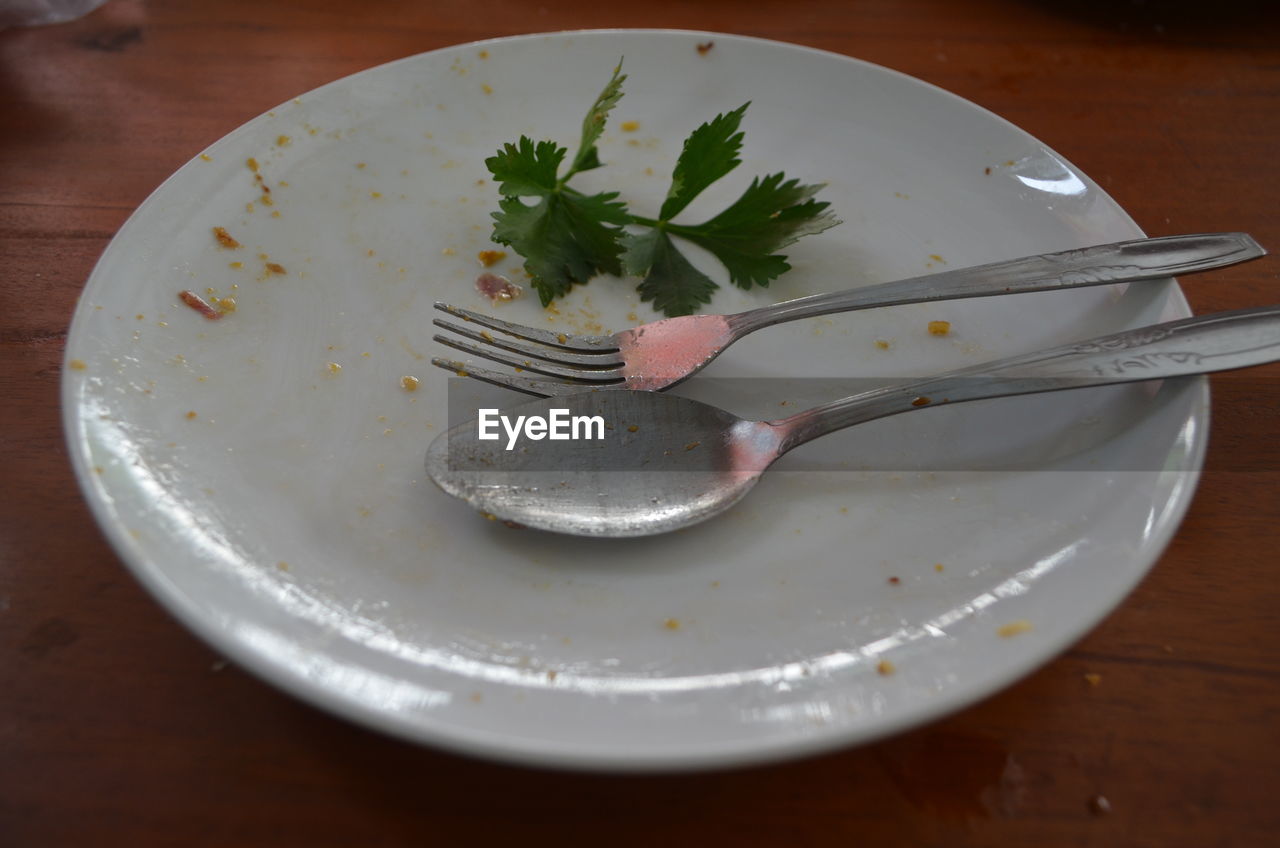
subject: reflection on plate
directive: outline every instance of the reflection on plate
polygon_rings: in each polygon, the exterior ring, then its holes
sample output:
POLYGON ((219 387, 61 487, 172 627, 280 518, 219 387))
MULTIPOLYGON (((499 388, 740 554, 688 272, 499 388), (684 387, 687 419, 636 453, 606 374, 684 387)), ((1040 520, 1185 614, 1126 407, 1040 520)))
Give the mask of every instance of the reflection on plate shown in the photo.
MULTIPOLYGON (((1153 563, 1185 510, 1204 443, 1205 383, 1073 393, 935 410, 851 430, 793 453, 739 508, 707 524, 665 537, 609 543, 515 531, 484 521, 434 488, 420 470, 425 445, 447 425, 450 378, 429 366, 432 302, 438 298, 551 328, 614 330, 654 318, 629 283, 598 279, 545 313, 532 296, 492 308, 473 290, 497 197, 482 160, 519 133, 574 143, 582 111, 622 55, 630 78, 600 150, 609 167, 582 176, 620 187, 636 208, 657 207, 683 136, 701 121, 750 99, 743 166, 689 209, 691 218, 736 196, 752 175, 782 169, 823 189, 845 224, 791 248, 792 271, 767 291, 719 290, 716 312, 923 272, 1141 235, 1124 213, 1085 175, 1017 128, 951 95, 880 67, 794 46, 702 32, 584 32, 514 38, 448 48, 367 71, 285 103, 206 149, 160 188, 120 231, 86 287, 68 343, 64 417, 77 470, 95 513, 122 557, 160 601, 231 659, 312 703, 410 739, 522 762, 623 769, 684 768, 769 760, 868 740, 956 709, 1007 684, 1068 645, 1115 605, 1153 563), (188 290, 235 311, 210 321, 178 299, 188 290), (1055 459, 1000 471, 1001 451, 1055 459)), ((884 309, 782 326, 750 336, 709 369, 707 378, 815 374, 828 383, 797 384, 792 397, 740 390, 714 401, 744 415, 832 397, 842 379, 930 372, 1188 313, 1171 283, 884 309), (950 336, 929 335, 929 320, 950 320, 950 336)), ((490 270, 520 275, 512 255, 490 270)))

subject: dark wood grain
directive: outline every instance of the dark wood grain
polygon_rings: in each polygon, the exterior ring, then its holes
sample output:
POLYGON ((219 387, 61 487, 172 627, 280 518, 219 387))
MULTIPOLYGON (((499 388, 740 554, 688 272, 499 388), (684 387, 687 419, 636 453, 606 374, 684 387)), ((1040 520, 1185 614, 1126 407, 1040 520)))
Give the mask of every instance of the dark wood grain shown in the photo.
MULTIPOLYGON (((869 2, 578 2, 315 0, 198 3, 115 1, 68 25, 0 32, 0 580, 0 846, 255 845, 585 844, 1199 846, 1272 844, 1280 824, 1273 784, 1280 766, 1280 580, 1275 572, 1280 539, 1280 369, 1217 377, 1209 466, 1184 525, 1154 572, 1120 608, 1066 655, 1000 695, 935 725, 876 745, 780 766, 697 776, 603 777, 538 772, 467 760, 386 739, 313 711, 219 660, 144 595, 97 532, 70 473, 59 425, 59 363, 70 313, 92 265, 125 218, 168 174, 221 135, 282 101, 346 74, 413 53, 478 38, 565 28, 659 26, 727 31, 793 41, 870 60, 938 84, 1023 126, 1096 178, 1151 234, 1242 229, 1280 251, 1280 32, 1273 3, 1070 2, 1066 0, 873 0, 869 2)), ((1279 261, 1267 259, 1187 283, 1197 312, 1277 302, 1279 261)))

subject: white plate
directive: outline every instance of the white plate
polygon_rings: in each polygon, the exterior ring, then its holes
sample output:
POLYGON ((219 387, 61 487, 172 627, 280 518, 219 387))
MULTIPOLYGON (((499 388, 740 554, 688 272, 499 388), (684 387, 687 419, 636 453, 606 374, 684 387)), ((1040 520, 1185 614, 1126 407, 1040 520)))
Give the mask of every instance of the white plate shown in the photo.
MULTIPOLYGON (((818 182, 845 224, 790 249, 794 270, 768 291, 720 290, 716 312, 927 271, 1142 235, 1113 199, 1042 143, 970 103, 882 67, 795 46, 716 34, 632 31, 537 35, 448 48, 372 69, 302 96, 236 130, 176 172, 120 230, 83 292, 67 347, 65 421, 76 468, 95 514, 121 556, 165 607, 231 659, 311 703, 410 739, 500 759, 578 767, 629 769, 687 768, 771 760, 866 741, 952 711, 1006 685, 1069 645, 1116 605, 1157 558, 1186 509, 1205 442, 1206 383, 1111 389, 938 409, 866 426, 805 447, 727 516, 667 537, 606 543, 515 531, 486 522, 436 490, 420 469, 426 444, 446 426, 447 375, 428 366, 434 299, 489 309, 473 288, 497 199, 482 160, 519 133, 575 144, 582 115, 621 56, 630 79, 600 149, 607 167, 583 176, 584 186, 619 187, 638 210, 657 207, 684 133, 749 99, 743 167, 697 202, 690 219, 734 197, 753 175, 776 171, 818 182), (239 309, 215 323, 178 301, 182 289, 235 296, 239 309), (244 246, 230 251, 212 237, 220 225, 244 246), (266 206, 248 159, 255 159, 274 205, 266 206), (1018 621, 1032 629, 1004 638, 999 629, 1018 621), (423 380, 416 393, 400 388, 402 375, 423 380)), ((717 362, 710 376, 894 375, 942 369, 1188 313, 1176 285, 1158 283, 890 309, 795 324, 758 333, 717 362), (951 320, 950 337, 928 335, 930 319, 951 320)), ((559 328, 622 327, 654 317, 628 283, 598 279, 547 315, 532 296, 501 307, 503 317, 559 328)), ((733 385, 724 403, 741 413, 774 409, 779 401, 733 385)), ((797 383, 792 402, 831 391, 797 383)))

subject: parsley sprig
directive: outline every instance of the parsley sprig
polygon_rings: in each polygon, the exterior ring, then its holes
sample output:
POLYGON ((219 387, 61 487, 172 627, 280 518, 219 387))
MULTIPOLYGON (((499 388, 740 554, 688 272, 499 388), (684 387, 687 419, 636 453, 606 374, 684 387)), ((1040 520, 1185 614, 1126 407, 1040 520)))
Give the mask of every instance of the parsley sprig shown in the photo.
POLYGON ((739 166, 744 134, 739 128, 749 103, 700 125, 685 141, 672 174, 671 185, 655 219, 631 213, 616 191, 586 195, 567 184, 576 174, 601 167, 597 146, 610 112, 620 100, 625 77, 619 65, 585 117, 577 151, 561 174, 569 150, 551 141, 536 142, 525 136, 504 146, 484 162, 497 182, 501 198, 494 219, 493 240, 519 253, 544 306, 600 274, 640 276, 639 295, 667 316, 690 314, 709 302, 718 284, 692 264, 680 250, 673 236, 704 248, 723 264, 732 283, 741 288, 764 287, 791 267, 779 251, 805 235, 816 234, 840 223, 825 203, 813 198, 822 185, 805 185, 780 173, 755 178, 741 196, 725 210, 698 225, 674 221, 700 193, 739 166))

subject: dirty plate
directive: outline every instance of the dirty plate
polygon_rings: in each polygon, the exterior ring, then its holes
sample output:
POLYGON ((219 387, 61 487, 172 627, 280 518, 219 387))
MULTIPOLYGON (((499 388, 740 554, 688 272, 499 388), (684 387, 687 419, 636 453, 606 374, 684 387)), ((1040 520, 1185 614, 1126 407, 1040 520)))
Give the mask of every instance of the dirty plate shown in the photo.
MULTIPOLYGON (((233 661, 311 703, 402 737, 483 756, 546 765, 629 770, 703 767, 765 761, 866 741, 950 712, 1004 686, 1061 651, 1115 606, 1159 556, 1187 506, 1205 441, 1206 383, 1127 387, 932 410, 846 432, 792 454, 741 507, 710 523, 665 537, 609 543, 516 531, 485 521, 434 488, 421 469, 426 444, 448 425, 448 396, 463 382, 430 367, 432 302, 438 299, 565 331, 615 330, 654 318, 629 281, 597 280, 547 312, 530 296, 495 308, 474 291, 497 197, 482 160, 520 133, 575 144, 582 115, 622 56, 630 79, 599 149, 607 167, 582 175, 582 188, 618 188, 638 211, 658 208, 683 137, 700 122, 749 100, 743 166, 688 210, 693 220, 731 201, 755 175, 781 170, 823 189, 844 224, 789 249, 794 270, 766 291, 720 290, 711 308, 722 311, 940 269, 1135 237, 1141 231, 1088 177, 1018 128, 941 90, 871 64, 795 46, 716 34, 630 31, 537 35, 452 47, 372 69, 284 103, 203 151, 158 189, 119 232, 84 290, 67 347, 64 418, 74 463, 96 517, 128 566, 164 605, 233 661), (225 314, 212 321, 178 297, 186 290, 225 314)), ((743 415, 846 395, 861 380, 918 375, 1189 313, 1172 282, 877 310, 772 328, 737 345, 690 388, 743 415), (930 335, 930 320, 951 321, 950 335, 930 335)), ((510 255, 489 269, 520 281, 519 260, 510 255)))

